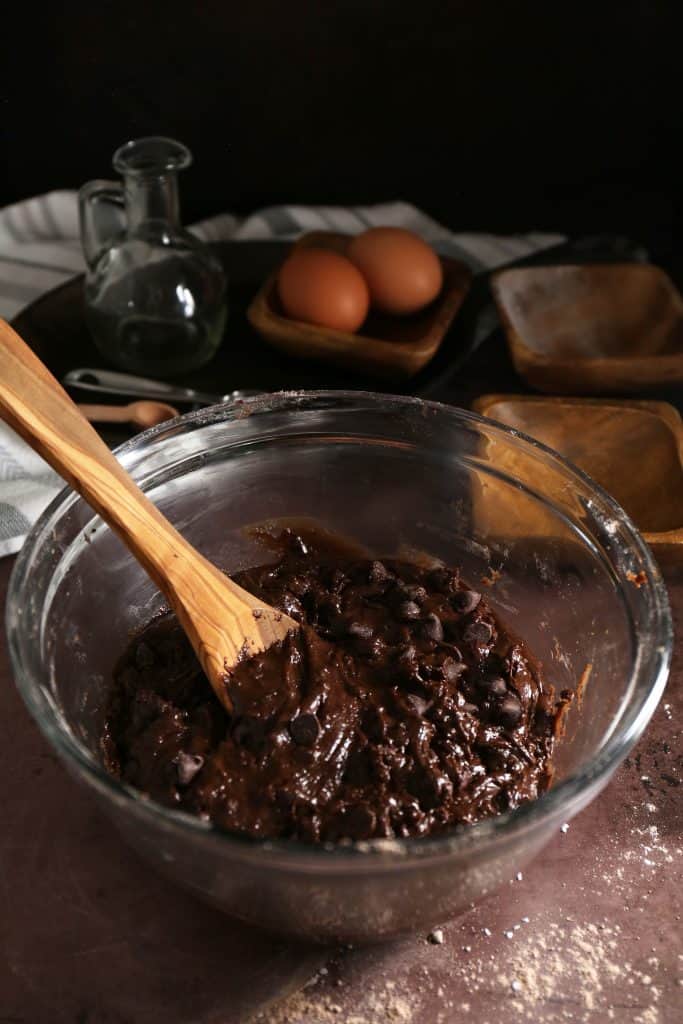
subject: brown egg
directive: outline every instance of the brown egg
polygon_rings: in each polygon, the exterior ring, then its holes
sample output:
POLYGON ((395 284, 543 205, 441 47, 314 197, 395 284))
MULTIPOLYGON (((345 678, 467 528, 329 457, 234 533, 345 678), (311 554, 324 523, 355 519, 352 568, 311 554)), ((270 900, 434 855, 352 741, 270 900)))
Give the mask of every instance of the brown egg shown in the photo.
POLYGON ((367 315, 369 307, 369 297, 368 288, 359 270, 345 257, 332 251, 313 248, 304 248, 296 251, 283 264, 278 277, 278 291, 286 315, 297 320, 343 331, 354 332, 360 327, 367 315))
POLYGON ((386 313, 396 315, 405 315, 417 312, 436 298, 442 288, 443 276, 441 263, 434 251, 418 236, 405 229, 390 227, 380 227, 371 229, 352 239, 346 252, 349 258, 361 272, 367 283, 373 308, 386 313))

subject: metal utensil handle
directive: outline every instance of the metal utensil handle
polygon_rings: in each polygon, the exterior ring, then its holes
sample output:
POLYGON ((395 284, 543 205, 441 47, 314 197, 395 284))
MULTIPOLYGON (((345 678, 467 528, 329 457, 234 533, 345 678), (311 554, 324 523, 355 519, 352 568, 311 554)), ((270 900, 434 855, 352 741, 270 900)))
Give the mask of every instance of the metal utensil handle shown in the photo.
POLYGON ((219 395, 173 385, 164 382, 132 375, 115 371, 86 368, 80 368, 70 371, 63 377, 62 382, 65 386, 76 387, 89 391, 124 396, 155 398, 207 405, 216 404, 230 399, 233 394, 219 395))

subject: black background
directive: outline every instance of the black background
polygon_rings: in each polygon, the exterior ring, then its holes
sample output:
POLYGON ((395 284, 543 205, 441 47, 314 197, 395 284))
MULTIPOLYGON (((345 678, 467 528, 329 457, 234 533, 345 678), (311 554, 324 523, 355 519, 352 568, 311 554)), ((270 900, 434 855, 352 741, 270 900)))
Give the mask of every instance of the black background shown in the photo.
POLYGON ((668 263, 677 251, 674 201, 683 179, 677 153, 680 131, 680 41, 675 4, 652 0, 583 4, 434 0, 347 0, 343 2, 262 0, 169 2, 32 4, 4 16, 3 64, 8 80, 2 119, 4 182, 0 182, 2 204, 58 187, 74 188, 91 177, 111 176, 111 153, 125 139, 155 132, 175 136, 191 147, 196 163, 181 179, 185 221, 223 210, 242 212, 276 202, 369 202, 397 198, 411 200, 456 230, 561 230, 574 235, 610 231, 626 233, 650 246, 659 262, 668 263))

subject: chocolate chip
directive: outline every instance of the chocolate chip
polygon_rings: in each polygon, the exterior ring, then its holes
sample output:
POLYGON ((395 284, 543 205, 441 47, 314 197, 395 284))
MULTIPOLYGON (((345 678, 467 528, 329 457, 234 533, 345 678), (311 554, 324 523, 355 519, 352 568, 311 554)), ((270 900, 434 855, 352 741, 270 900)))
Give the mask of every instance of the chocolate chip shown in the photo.
POLYGON ((501 698, 505 696, 507 692, 507 687, 504 679, 500 676, 485 676, 479 683, 479 688, 485 693, 491 696, 501 698))
POLYGON ((509 793, 504 790, 500 790, 496 795, 494 799, 494 803, 496 808, 499 813, 503 813, 511 808, 512 802, 510 793, 509 793))
POLYGON ((493 631, 491 625, 485 622, 477 621, 469 624, 463 634, 465 641, 471 644, 487 644, 491 639, 493 631))
POLYGON ((377 659, 383 657, 386 651, 386 645, 381 637, 374 637, 372 641, 368 644, 363 652, 372 658, 377 659))
POLYGON ((235 742, 253 752, 257 752, 264 742, 265 736, 265 728, 262 722, 258 719, 249 715, 243 715, 237 721, 232 731, 232 736, 235 742))
POLYGON ((462 637, 462 620, 459 618, 446 618, 442 620, 445 636, 449 642, 449 643, 454 644, 460 641, 462 637))
POLYGON ((366 736, 371 740, 375 742, 380 742, 384 740, 386 736, 386 721, 381 709, 377 708, 370 708, 364 714, 361 723, 361 727, 366 736))
POLYGON ((290 721, 289 726, 289 731, 292 738, 297 745, 304 747, 312 747, 314 744, 320 732, 320 725, 315 715, 311 713, 302 713, 290 721))
POLYGON ((330 579, 330 588, 333 592, 338 593, 342 590, 347 582, 347 577, 341 570, 335 569, 332 573, 330 579))
POLYGON ((296 596, 300 598, 304 596, 310 589, 310 584, 306 577, 301 577, 293 576, 288 582, 288 590, 290 591, 296 596))
POLYGON ((372 838, 376 824, 376 816, 373 810, 365 803, 360 803, 346 811, 343 817, 342 829, 345 835, 352 839, 359 840, 372 838))
POLYGON ((506 760, 505 751, 493 746, 484 746, 479 751, 480 756, 486 767, 489 772, 501 772, 505 770, 506 764, 506 760))
POLYGON ((457 583, 457 575, 442 566, 429 571, 428 581, 431 588, 441 593, 448 593, 453 590, 457 583))
POLYGON ((422 626, 422 632, 425 638, 434 642, 439 643, 443 641, 444 637, 444 632, 441 620, 436 614, 432 612, 427 615, 424 620, 422 626))
POLYGON ((453 595, 451 599, 451 605, 456 611, 464 615, 472 612, 479 604, 481 600, 481 594, 477 592, 468 590, 460 590, 453 595))
POLYGON ((423 767, 417 767, 407 779, 406 786, 409 792, 417 798, 423 810, 431 810, 437 807, 452 795, 453 789, 451 781, 448 777, 437 772, 433 772, 423 767))
POLYGON ((460 681, 459 686, 464 697, 468 702, 477 704, 481 703, 482 696, 475 683, 469 678, 466 677, 460 681))
POLYGON ((424 587, 418 584, 403 584, 401 587, 401 593, 409 600, 421 604, 426 600, 427 592, 424 587))
POLYGON ((462 706, 462 710, 470 714, 474 715, 478 715, 478 709, 476 705, 468 702, 462 706))
POLYGON ((449 683, 455 683, 465 670, 467 666, 462 662, 450 657, 446 657, 441 664, 440 669, 444 680, 449 683))
POLYGON ((384 652, 385 646, 380 636, 375 636, 372 626, 366 623, 352 622, 347 628, 347 633, 349 637, 353 642, 356 650, 359 654, 372 658, 376 658, 381 657, 384 652))
POLYGON ((204 764, 204 757, 197 754, 191 754, 180 752, 177 757, 176 762, 176 767, 178 784, 182 786, 187 786, 193 780, 204 764))
POLYGON ((349 636, 355 639, 363 641, 372 641, 373 637, 373 630, 370 625, 363 623, 354 621, 349 624, 347 628, 347 632, 349 636))
POLYGON ((286 614, 297 621, 301 622, 304 616, 301 603, 297 597, 291 593, 285 592, 282 602, 282 607, 286 614))
POLYGON ((329 598, 320 602, 317 612, 319 621, 325 625, 330 625, 337 620, 340 614, 340 606, 337 600, 329 598))
POLYGON ((500 675, 505 679, 509 673, 511 661, 492 651, 487 660, 485 673, 487 677, 492 678, 500 675))
POLYGON ((287 812, 291 810, 294 803, 294 796, 289 792, 283 789, 278 789, 275 794, 275 800, 278 806, 282 811, 287 812))
POLYGON ((403 647, 399 648, 396 655, 397 661, 401 663, 414 662, 417 657, 417 649, 411 644, 410 644, 403 647))
POLYGON ((420 669, 417 658, 417 652, 414 646, 410 645, 401 649, 396 658, 396 663, 398 672, 401 679, 408 682, 420 678, 420 669))
POLYGON ((344 774, 344 780, 353 785, 360 786, 365 785, 371 780, 373 773, 373 766, 371 754, 367 749, 361 749, 351 753, 348 758, 344 774))
POLYGON ((315 619, 318 613, 318 608, 315 593, 311 590, 310 590, 301 595, 301 604, 305 614, 305 620, 309 623, 315 619))
POLYGON ((381 561, 376 560, 371 563, 368 574, 369 583, 378 584, 388 581, 392 576, 381 561))
POLYGON ((509 693, 498 706, 496 710, 496 716, 501 725, 506 728, 511 729, 517 726, 522 716, 522 708, 519 699, 514 695, 509 693))
POLYGON ((397 610, 399 618, 404 621, 410 621, 418 619, 420 615, 420 609, 418 604, 413 601, 404 601, 399 606, 397 610))
POLYGON ((348 622, 342 615, 338 606, 332 601, 322 601, 318 609, 317 617, 319 627, 328 631, 331 636, 335 638, 341 638, 347 635, 348 622))
POLYGON ((123 688, 128 689, 131 693, 135 694, 139 688, 140 676, 137 670, 132 665, 128 665, 122 670, 118 676, 118 681, 123 688))
POLYGON ((431 705, 431 702, 417 694, 411 693, 405 695, 405 701, 409 706, 418 716, 422 717, 431 705))
POLYGON ((154 664, 156 659, 153 651, 146 643, 140 642, 137 646, 135 652, 135 662, 138 669, 143 669, 152 667, 154 664))

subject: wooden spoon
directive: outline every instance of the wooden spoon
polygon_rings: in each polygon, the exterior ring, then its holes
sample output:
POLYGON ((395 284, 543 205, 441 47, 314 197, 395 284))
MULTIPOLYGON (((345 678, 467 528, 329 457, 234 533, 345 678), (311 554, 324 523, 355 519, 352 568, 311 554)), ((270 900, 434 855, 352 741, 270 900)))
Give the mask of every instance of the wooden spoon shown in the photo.
POLYGON ((144 430, 178 416, 180 412, 172 406, 162 402, 149 400, 140 400, 125 405, 93 404, 79 404, 78 409, 89 422, 129 424, 144 430))
POLYGON ((231 581, 187 542, 135 484, 49 371, 9 325, 0 319, 0 414, 90 505, 119 536, 166 597, 182 625, 219 700, 229 712, 233 711, 225 677, 241 658, 266 649, 300 626, 292 619, 274 609, 231 581))

